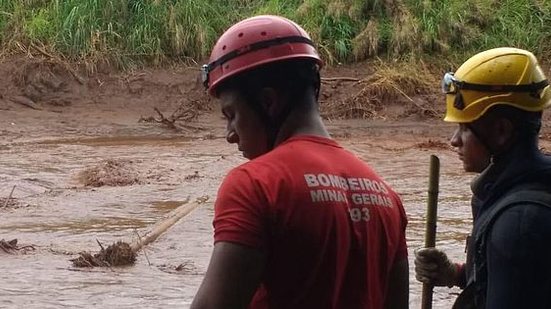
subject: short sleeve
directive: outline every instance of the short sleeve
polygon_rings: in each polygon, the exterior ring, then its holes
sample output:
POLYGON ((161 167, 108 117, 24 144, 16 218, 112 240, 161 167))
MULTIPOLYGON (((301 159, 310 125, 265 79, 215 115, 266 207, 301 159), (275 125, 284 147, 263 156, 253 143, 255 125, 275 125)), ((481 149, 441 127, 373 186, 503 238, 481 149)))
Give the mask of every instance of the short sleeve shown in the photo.
POLYGON ((260 185, 254 181, 246 170, 238 168, 233 170, 227 175, 219 189, 215 205, 215 212, 213 224, 214 228, 214 239, 215 243, 221 241, 232 242, 251 247, 262 249, 266 247, 266 229, 267 231, 265 211, 266 204, 260 185))
POLYGON ((400 228, 399 241, 396 253, 396 258, 399 259, 403 258, 407 258, 408 255, 406 239, 406 230, 408 221, 401 199, 395 192, 393 195, 400 213, 400 228))

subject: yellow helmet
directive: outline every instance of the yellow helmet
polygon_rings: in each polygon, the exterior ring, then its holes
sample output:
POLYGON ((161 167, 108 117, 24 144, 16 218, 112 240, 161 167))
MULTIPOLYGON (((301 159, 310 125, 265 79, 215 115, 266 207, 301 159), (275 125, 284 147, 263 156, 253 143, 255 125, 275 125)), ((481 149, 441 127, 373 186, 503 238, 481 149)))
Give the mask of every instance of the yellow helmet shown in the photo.
POLYGON ((455 73, 446 73, 442 81, 442 89, 446 95, 446 113, 444 121, 459 123, 469 123, 479 118, 491 107, 495 105, 509 105, 527 111, 541 111, 551 105, 551 87, 536 58, 531 52, 522 49, 502 47, 488 50, 477 54, 463 63, 455 73))

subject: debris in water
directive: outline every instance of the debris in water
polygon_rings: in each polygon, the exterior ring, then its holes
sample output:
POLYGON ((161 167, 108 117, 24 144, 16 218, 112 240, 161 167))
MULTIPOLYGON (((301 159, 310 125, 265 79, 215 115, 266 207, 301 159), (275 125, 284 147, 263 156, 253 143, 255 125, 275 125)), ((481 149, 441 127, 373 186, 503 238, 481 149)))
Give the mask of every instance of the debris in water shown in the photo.
POLYGON ((202 177, 204 177, 199 175, 199 171, 195 171, 194 174, 187 175, 184 179, 186 180, 190 180, 202 178, 202 177))
POLYGON ((16 186, 14 185, 12 188, 10 193, 7 199, 4 199, 0 200, 1 201, 4 208, 5 208, 11 205, 15 205, 16 204, 15 202, 11 203, 10 203, 12 199, 13 193, 15 189, 16 186))
POLYGON ((0 198, 0 209, 6 209, 17 208, 19 205, 17 199, 13 198, 0 198))
POLYGON ((128 243, 121 241, 119 241, 109 246, 105 249, 98 240, 101 249, 100 252, 93 255, 88 252, 81 252, 79 257, 71 260, 75 267, 103 267, 120 266, 133 265, 136 260, 136 254, 128 243))
POLYGON ((181 205, 169 213, 168 217, 158 222, 146 236, 142 237, 138 237, 138 241, 132 244, 120 241, 111 245, 105 249, 101 243, 97 241, 101 249, 99 253, 93 255, 88 252, 81 252, 79 257, 70 260, 75 267, 107 267, 133 265, 136 260, 136 256, 138 251, 148 244, 156 240, 159 236, 194 209, 208 200, 208 196, 198 197, 195 202, 188 204, 189 198, 181 205))
POLYGON ((0 241, 0 249, 6 253, 11 254, 21 253, 25 254, 29 251, 34 251, 35 247, 32 245, 22 246, 18 246, 18 241, 17 239, 13 239, 9 241, 4 241, 6 240, 2 239, 0 241))
POLYGON ((198 270, 197 269, 192 261, 184 261, 184 262, 178 265, 177 266, 173 265, 162 264, 158 266, 159 269, 164 272, 174 274, 198 274, 198 270))
POLYGON ((109 159, 99 163, 99 165, 84 170, 79 173, 79 178, 84 186, 98 187, 107 186, 125 186, 135 184, 140 182, 138 174, 134 169, 131 161, 109 159))
POLYGON ((448 144, 440 141, 430 140, 416 144, 416 147, 422 149, 449 149, 452 147, 448 144))

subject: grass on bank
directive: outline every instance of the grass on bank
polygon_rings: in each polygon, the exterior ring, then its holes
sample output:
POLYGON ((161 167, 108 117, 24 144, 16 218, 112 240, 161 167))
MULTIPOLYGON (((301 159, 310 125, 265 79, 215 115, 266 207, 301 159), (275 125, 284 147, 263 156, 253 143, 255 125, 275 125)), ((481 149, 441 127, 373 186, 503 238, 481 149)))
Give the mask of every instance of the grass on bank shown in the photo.
POLYGON ((526 48, 543 57, 551 57, 551 0, 458 0, 442 1, 420 0, 164 0, 0 0, 0 53, 5 54, 18 51, 31 43, 46 47, 50 51, 69 60, 93 63, 105 61, 120 67, 136 64, 157 64, 168 61, 198 61, 206 58, 217 37, 229 26, 240 19, 257 14, 277 14, 289 17, 305 27, 316 42, 323 57, 330 63, 362 61, 370 58, 403 59, 429 57, 447 59, 454 64, 460 62, 473 53, 484 49, 505 45, 526 48))
POLYGON ((71 61, 84 61, 90 63, 107 62, 119 67, 126 67, 134 63, 157 64, 166 61, 188 61, 205 57, 221 30, 231 21, 225 13, 219 9, 222 1, 215 6, 209 2, 200 0, 176 1, 125 0, 54 0, 50 1, 30 0, 0 0, 0 44, 4 54, 17 51, 18 46, 43 45, 49 50, 71 61))

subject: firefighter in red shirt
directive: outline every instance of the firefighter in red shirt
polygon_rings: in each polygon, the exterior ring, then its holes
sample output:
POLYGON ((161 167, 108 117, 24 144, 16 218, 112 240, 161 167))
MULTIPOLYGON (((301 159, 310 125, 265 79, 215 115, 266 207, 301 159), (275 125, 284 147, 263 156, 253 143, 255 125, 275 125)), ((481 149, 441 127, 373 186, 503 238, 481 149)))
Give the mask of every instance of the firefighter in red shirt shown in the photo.
POLYGON ((405 234, 407 219, 399 197, 369 166, 332 140, 319 115, 317 100, 320 88, 320 70, 322 62, 308 34, 296 23, 281 17, 264 15, 246 19, 229 28, 215 44, 208 65, 203 66, 204 82, 209 94, 219 99, 222 112, 227 121, 227 142, 236 144, 248 161, 229 172, 219 190, 215 205, 214 224, 214 249, 205 277, 190 308, 345 308, 408 308, 408 267, 405 234))

